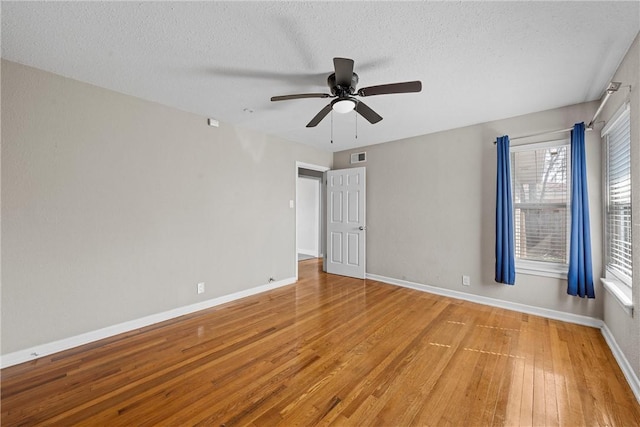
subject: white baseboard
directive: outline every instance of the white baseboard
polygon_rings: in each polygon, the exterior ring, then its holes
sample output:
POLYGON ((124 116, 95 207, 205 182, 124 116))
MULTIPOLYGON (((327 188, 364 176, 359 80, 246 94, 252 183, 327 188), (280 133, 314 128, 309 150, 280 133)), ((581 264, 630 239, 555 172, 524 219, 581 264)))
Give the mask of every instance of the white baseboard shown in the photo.
POLYGON ((444 296, 515 311, 567 322, 598 328, 602 328, 604 324, 602 320, 596 318, 548 309, 481 296, 453 290, 396 279, 367 273, 366 278, 386 283, 408 288, 444 296))
POLYGON ((301 254, 315 257, 319 257, 318 252, 316 251, 305 249, 298 249, 296 253, 301 254))
POLYGON ((159 313, 107 327, 75 336, 44 344, 0 356, 0 368, 4 368, 22 363, 106 338, 168 320, 188 314, 223 304, 280 287, 295 283, 296 279, 292 277, 245 290, 159 313))
POLYGON ((605 323, 600 331, 612 352, 628 383, 638 402, 640 403, 640 380, 634 371, 628 360, 618 345, 610 330, 605 323))

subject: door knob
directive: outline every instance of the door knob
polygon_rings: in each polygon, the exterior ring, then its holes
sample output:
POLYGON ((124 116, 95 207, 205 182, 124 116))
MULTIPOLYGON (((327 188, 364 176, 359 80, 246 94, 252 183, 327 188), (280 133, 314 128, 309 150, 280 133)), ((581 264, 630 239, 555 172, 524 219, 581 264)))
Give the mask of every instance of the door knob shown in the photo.
POLYGON ((366 229, 366 226, 360 226, 359 229, 360 230, 362 231, 366 229))

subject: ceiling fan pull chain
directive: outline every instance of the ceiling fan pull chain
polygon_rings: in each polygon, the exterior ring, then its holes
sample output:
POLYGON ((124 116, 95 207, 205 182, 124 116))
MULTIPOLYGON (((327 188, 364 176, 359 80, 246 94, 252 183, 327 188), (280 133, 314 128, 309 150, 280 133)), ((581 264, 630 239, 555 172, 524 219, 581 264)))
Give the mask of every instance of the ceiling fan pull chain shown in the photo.
POLYGON ((331 110, 331 144, 333 144, 333 110, 331 110))
POLYGON ((357 104, 356 106, 356 113, 355 118, 356 116, 355 123, 355 139, 359 138, 358 137, 358 121, 357 104))

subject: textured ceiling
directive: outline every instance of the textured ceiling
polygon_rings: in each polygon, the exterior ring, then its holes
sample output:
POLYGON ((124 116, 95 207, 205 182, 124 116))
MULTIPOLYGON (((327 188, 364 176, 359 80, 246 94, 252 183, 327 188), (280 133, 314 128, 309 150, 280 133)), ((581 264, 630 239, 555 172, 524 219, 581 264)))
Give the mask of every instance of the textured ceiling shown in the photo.
POLYGON ((332 151, 398 139, 598 99, 640 28, 640 1, 627 2, 185 2, 2 2, 2 57, 102 87, 332 151), (330 144, 331 114, 314 129, 304 127, 329 100, 307 99, 270 103, 270 96, 304 92, 327 92, 326 77, 333 71, 332 57, 354 58, 361 87, 408 80, 422 80, 422 93, 374 96, 364 100, 385 119, 373 126, 359 116, 356 127, 356 113, 333 114, 334 144, 330 144))

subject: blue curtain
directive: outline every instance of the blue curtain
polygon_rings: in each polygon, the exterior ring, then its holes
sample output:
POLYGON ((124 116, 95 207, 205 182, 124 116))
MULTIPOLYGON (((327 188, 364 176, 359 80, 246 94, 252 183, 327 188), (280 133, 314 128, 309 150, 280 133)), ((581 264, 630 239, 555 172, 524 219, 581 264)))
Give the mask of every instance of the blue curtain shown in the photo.
POLYGON ((585 143, 585 123, 574 124, 571 134, 571 166, 572 170, 571 183, 571 224, 570 251, 568 275, 568 294, 582 297, 595 298, 592 273, 591 245, 586 166, 585 143))
POLYGON ((513 222, 513 216, 510 165, 509 138, 507 135, 497 138, 497 180, 496 203, 496 239, 495 250, 496 254, 495 275, 495 281, 501 283, 513 285, 515 281, 514 229, 513 222))

